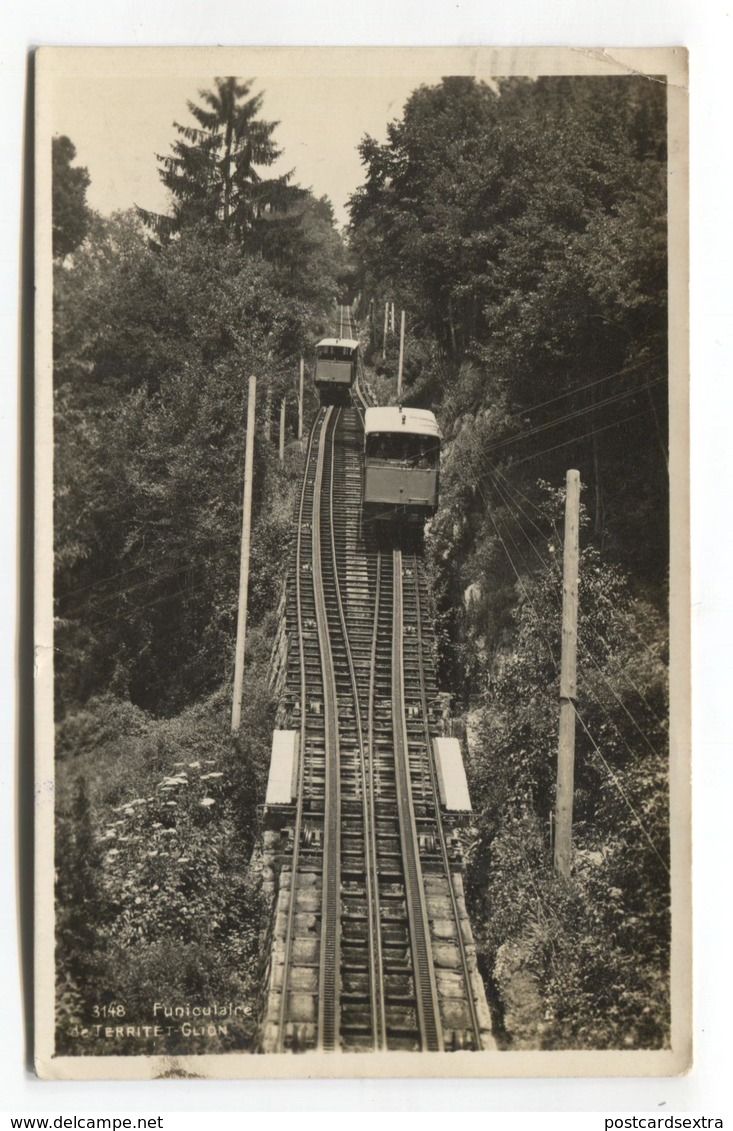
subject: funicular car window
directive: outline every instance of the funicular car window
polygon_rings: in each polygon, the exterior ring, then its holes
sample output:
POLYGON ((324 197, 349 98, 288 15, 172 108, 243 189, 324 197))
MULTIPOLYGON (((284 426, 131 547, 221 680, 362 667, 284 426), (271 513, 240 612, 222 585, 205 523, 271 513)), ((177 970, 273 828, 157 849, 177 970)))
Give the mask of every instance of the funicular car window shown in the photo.
POLYGON ((351 360, 352 350, 346 347, 341 347, 328 346, 324 347, 319 347, 318 354, 318 358, 323 360, 346 361, 351 360))
POLYGON ((438 445, 429 437, 391 433, 375 433, 369 437, 368 454, 370 458, 409 468, 433 468, 437 465, 438 445))

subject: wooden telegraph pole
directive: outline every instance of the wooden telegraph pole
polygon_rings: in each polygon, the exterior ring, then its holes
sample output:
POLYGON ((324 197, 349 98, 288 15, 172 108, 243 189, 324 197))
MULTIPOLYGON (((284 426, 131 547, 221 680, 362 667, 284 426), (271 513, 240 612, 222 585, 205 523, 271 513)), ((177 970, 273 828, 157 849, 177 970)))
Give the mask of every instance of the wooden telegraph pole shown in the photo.
POLYGON ((304 359, 301 355, 300 361, 299 378, 298 418, 298 439, 302 444, 303 434, 304 387, 304 359))
POLYGON ((384 360, 386 356, 386 349, 388 329, 389 309, 389 302, 385 302, 384 326, 383 333, 383 342, 382 359, 384 360))
POLYGON ((401 396, 403 368, 404 350, 405 326, 405 311, 401 310, 400 333, 399 356, 397 384, 397 394, 398 402, 401 396))
POLYGON ((281 401, 280 412, 279 441, 279 461, 282 465, 284 461, 285 437, 286 400, 284 396, 281 401))
POLYGON ((240 571, 239 599, 235 656, 235 665, 231 728, 234 734, 239 730, 241 717, 247 610, 249 570, 253 473, 253 461, 256 391, 256 376, 252 375, 249 379, 244 484, 243 516, 240 571))
POLYGON ((272 438, 272 387, 271 382, 268 378, 265 387, 264 427, 265 440, 269 443, 272 438))
POLYGON ((580 478, 578 470, 569 470, 566 475, 566 499, 563 568, 562 643, 561 654, 559 737, 556 802, 554 865, 558 874, 566 878, 570 877, 572 860, 572 836, 575 736, 575 702, 577 695, 577 652, 580 478))

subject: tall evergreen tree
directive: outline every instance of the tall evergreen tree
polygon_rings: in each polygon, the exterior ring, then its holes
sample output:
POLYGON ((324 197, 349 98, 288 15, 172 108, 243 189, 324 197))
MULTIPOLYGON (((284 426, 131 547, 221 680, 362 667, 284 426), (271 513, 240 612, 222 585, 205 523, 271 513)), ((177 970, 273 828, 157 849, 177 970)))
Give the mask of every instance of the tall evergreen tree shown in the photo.
POLYGON ((172 146, 172 154, 165 156, 158 155, 160 179, 172 195, 173 215, 163 215, 138 208, 138 212, 159 239, 167 240, 176 232, 200 224, 219 227, 228 238, 245 239, 269 213, 286 207, 290 174, 264 179, 259 170, 271 166, 281 154, 272 137, 277 124, 257 118, 263 99, 262 93, 249 96, 253 79, 242 83, 233 77, 215 79, 215 89, 198 91, 202 105, 189 100, 187 108, 199 125, 189 126, 173 123, 180 136, 172 146))
POLYGON ((72 167, 71 162, 76 158, 76 148, 68 136, 57 136, 52 139, 52 235, 54 259, 63 260, 79 247, 88 232, 91 214, 86 202, 86 192, 91 181, 86 167, 72 167))

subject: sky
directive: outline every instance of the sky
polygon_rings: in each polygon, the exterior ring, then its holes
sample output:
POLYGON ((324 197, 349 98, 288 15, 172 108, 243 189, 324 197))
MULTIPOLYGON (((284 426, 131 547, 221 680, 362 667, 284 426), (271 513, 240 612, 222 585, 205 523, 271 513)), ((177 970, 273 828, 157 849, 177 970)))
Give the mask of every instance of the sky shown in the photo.
MULTIPOLYGON (((54 106, 54 133, 66 134, 77 148, 76 163, 87 167, 92 181, 86 197, 91 207, 105 214, 137 204, 153 211, 166 211, 167 194, 158 177, 156 154, 167 154, 177 135, 172 122, 193 123, 186 105, 188 100, 198 101, 198 90, 212 86, 212 75, 125 77, 69 74, 56 79, 54 106)), ((276 175, 293 169, 295 182, 331 199, 339 225, 347 223, 346 200, 364 178, 356 146, 365 133, 384 141, 388 122, 400 116, 407 97, 422 81, 429 84, 441 81, 441 68, 426 69, 422 79, 405 74, 360 76, 358 97, 354 97, 353 84, 341 75, 272 75, 257 79, 254 66, 240 77, 255 79, 252 92, 265 92, 260 117, 280 123, 273 136, 284 154, 270 170, 276 175)))

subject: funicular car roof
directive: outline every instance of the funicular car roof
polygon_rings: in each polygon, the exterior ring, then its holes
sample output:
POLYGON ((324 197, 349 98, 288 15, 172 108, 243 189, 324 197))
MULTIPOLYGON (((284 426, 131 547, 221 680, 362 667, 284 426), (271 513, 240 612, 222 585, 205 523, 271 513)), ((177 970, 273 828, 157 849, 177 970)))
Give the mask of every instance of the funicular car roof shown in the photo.
POLYGON ((357 348, 360 344, 358 340, 350 339, 326 338, 316 343, 316 351, 322 347, 339 347, 353 350, 357 348))
POLYGON ((409 407, 388 406, 368 408, 365 414, 365 432, 367 436, 374 433, 396 433, 428 436, 440 439, 440 431, 434 414, 428 410, 409 407))

